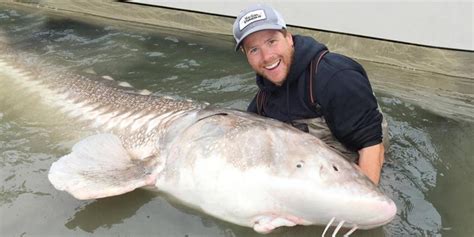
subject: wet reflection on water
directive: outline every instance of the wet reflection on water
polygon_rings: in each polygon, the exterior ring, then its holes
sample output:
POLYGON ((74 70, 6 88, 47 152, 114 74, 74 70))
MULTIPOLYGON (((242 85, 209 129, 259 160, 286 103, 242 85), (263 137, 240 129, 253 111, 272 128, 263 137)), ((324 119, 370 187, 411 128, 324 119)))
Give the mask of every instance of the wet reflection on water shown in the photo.
POLYGON ((71 217, 65 225, 67 228, 72 229, 79 228, 87 232, 92 233, 100 227, 110 228, 114 225, 123 223, 127 219, 137 214, 138 209, 152 200, 156 196, 148 192, 141 190, 134 192, 105 199, 100 199, 92 202, 82 207, 78 208, 73 217, 71 217), (125 202, 128 205, 124 205, 125 202))
MULTIPOLYGON (((119 236, 259 236, 252 229, 236 226, 205 215, 145 190, 140 190, 120 196, 93 201, 80 201, 63 192, 56 191, 47 180, 48 167, 59 157, 67 153, 78 139, 92 132, 54 109, 38 103, 39 96, 16 87, 0 71, 0 178, 2 182, 0 190, 0 231, 7 236, 32 235, 119 236)), ((465 78, 454 78, 425 72, 409 71, 369 62, 362 62, 369 73, 381 106, 388 118, 391 144, 382 176, 381 187, 396 203, 399 209, 395 220, 382 228, 369 231, 358 231, 353 236, 468 236, 474 234, 474 227, 469 223, 474 217, 474 206, 470 199, 474 194, 472 183, 474 163, 472 159, 474 134, 472 93, 473 81, 465 78)), ((67 19, 4 9, 0 11, 0 40, 8 43, 14 49, 31 53, 41 60, 79 74, 106 76, 130 83, 136 88, 149 90, 156 94, 209 102, 213 105, 243 109, 256 91, 253 75, 242 56, 232 50, 232 41, 216 40, 209 36, 162 29, 147 30, 115 25, 111 23, 89 24, 67 19)), ((268 236, 314 236, 323 231, 322 227, 299 227, 280 229, 268 236)))

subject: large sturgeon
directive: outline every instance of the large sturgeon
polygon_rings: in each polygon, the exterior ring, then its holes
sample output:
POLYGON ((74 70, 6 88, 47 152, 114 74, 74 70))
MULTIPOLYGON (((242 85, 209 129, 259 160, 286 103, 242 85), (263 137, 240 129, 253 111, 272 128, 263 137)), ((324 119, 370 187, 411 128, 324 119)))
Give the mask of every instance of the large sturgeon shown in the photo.
POLYGON ((71 152, 52 164, 48 178, 56 189, 66 191, 78 199, 96 199, 125 193, 141 187, 152 187, 212 216, 240 225, 251 227, 257 232, 268 233, 280 226, 309 225, 326 225, 326 231, 330 225, 336 226, 334 234, 342 227, 350 228, 349 235, 356 229, 370 229, 390 222, 396 213, 396 207, 393 201, 385 195, 353 164, 348 162, 318 139, 281 122, 237 110, 213 108, 196 102, 179 100, 140 93, 130 88, 120 86, 115 81, 72 74, 34 61, 27 56, 7 50, 5 45, 0 45, 0 72, 27 89, 38 92, 47 103, 60 109, 79 120, 87 121, 100 133, 83 139, 73 146, 71 152))

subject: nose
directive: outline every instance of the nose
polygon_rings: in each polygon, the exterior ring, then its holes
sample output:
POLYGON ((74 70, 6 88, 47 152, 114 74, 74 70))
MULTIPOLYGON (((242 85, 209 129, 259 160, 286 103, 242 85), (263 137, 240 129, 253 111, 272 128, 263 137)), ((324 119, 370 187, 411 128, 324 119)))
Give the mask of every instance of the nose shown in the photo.
POLYGON ((269 47, 263 47, 261 50, 261 55, 265 63, 268 63, 273 61, 274 57, 272 51, 269 47))

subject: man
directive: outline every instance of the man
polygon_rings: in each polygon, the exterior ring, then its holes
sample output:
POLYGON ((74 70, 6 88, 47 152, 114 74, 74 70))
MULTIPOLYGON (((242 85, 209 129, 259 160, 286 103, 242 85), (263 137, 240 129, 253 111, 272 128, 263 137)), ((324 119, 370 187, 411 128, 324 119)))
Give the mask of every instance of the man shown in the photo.
POLYGON ((366 74, 362 66, 350 58, 334 53, 328 52, 326 46, 309 37, 293 35, 286 30, 286 25, 281 15, 270 6, 257 4, 244 9, 235 20, 233 27, 233 32, 236 43, 236 51, 240 49, 245 54, 250 65, 256 73, 256 79, 259 91, 248 107, 248 111, 289 123, 298 128, 319 137, 335 150, 341 153, 345 158, 358 164, 363 173, 367 175, 376 185, 379 181, 381 169, 384 159, 384 150, 382 130, 382 124, 383 118, 366 74))

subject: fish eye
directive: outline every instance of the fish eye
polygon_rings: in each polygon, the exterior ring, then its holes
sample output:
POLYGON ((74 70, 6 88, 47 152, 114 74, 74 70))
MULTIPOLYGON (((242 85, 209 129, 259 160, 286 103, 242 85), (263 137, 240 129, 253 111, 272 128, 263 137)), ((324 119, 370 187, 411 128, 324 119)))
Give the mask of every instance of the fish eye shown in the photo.
POLYGON ((296 165, 297 168, 302 168, 304 164, 304 161, 299 161, 296 165))

